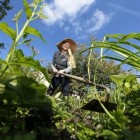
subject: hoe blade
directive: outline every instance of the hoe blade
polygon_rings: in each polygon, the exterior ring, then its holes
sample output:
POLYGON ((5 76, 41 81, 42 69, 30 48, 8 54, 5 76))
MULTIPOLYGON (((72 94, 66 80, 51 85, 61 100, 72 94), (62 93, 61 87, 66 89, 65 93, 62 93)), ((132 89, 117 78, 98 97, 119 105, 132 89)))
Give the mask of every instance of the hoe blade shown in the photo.
MULTIPOLYGON (((89 103, 88 103, 82 107, 81 108, 81 109, 93 111, 102 113, 106 113, 105 112, 101 105, 100 106, 100 102, 96 99, 91 100, 89 103)), ((105 107, 108 111, 112 111, 117 109, 117 104, 108 102, 101 101, 101 102, 105 107)))

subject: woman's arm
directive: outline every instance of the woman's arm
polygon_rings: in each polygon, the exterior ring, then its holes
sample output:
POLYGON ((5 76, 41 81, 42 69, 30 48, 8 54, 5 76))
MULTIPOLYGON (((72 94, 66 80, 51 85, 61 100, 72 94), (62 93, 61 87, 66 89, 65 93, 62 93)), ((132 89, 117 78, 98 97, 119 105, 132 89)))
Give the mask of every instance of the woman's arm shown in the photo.
POLYGON ((51 66, 52 71, 55 73, 59 72, 58 71, 55 66, 56 61, 55 63, 56 55, 56 51, 55 54, 54 54, 51 66))
POLYGON ((53 64, 51 64, 51 68, 54 73, 57 73, 58 71, 53 64))

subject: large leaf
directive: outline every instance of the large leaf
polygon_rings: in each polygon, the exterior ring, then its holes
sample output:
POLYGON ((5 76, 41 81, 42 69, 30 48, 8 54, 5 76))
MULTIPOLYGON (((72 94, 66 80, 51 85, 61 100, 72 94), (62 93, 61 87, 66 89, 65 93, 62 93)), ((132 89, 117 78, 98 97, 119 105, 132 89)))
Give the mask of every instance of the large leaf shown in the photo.
POLYGON ((41 104, 40 100, 42 98, 43 100, 45 95, 46 89, 46 88, 43 84, 39 84, 34 80, 31 78, 27 78, 29 77, 23 76, 11 75, 11 73, 8 73, 0 79, 0 101, 2 101, 6 104, 11 104, 15 105, 20 104, 20 106, 28 105, 37 106, 41 106, 45 103, 44 100, 41 104))
POLYGON ((125 116, 123 111, 121 109, 117 109, 115 112, 115 118, 117 122, 117 123, 120 127, 125 128, 125 126, 128 122, 129 124, 129 119, 125 116))
POLYGON ((13 31, 12 27, 11 29, 6 22, 1 22, 0 25, 0 30, 1 30, 6 34, 12 38, 14 41, 16 37, 16 33, 14 29, 13 31))
POLYGON ((140 66, 139 61, 140 63, 139 59, 135 61, 133 60, 128 59, 126 60, 117 58, 117 57, 106 56, 102 57, 105 58, 115 60, 121 62, 120 66, 121 65, 126 64, 130 65, 135 68, 135 69, 140 70, 140 66))
MULTIPOLYGON (((90 49, 97 48, 106 48, 110 50, 112 50, 122 55, 123 54, 126 56, 132 56, 134 53, 131 51, 118 45, 115 45, 118 43, 112 42, 93 42, 91 43, 95 46, 90 48, 90 49)), ((135 55, 132 57, 136 58, 140 58, 138 56, 135 55)))
POLYGON ((125 41, 129 39, 133 39, 140 40, 140 33, 132 33, 128 34, 116 34, 108 35, 110 34, 106 35, 106 37, 108 40, 112 38, 115 39, 113 38, 117 39, 121 39, 118 41, 125 41))
POLYGON ((112 138, 112 140, 115 139, 113 140, 119 139, 119 136, 114 132, 110 130, 103 130, 102 135, 106 137, 111 140, 112 138))
POLYGON ((46 69, 41 66, 39 62, 30 57, 26 58, 27 57, 22 57, 18 59, 14 62, 10 62, 9 66, 10 65, 17 65, 24 66, 28 67, 33 68, 38 71, 39 71, 45 76, 46 80, 50 81, 50 80, 47 73, 46 74, 46 69))
POLYGON ((123 34, 109 34, 105 35, 106 39, 109 40, 111 38, 119 39, 125 35, 123 34))
POLYGON ((0 64, 6 64, 7 66, 7 62, 4 60, 0 60, 0 64))
MULTIPOLYGON (((120 55, 118 56, 114 56, 114 54, 112 58, 112 56, 109 55, 112 55, 113 54, 108 55, 108 56, 104 56, 104 58, 106 58, 119 61, 121 62, 121 66, 123 64, 128 64, 139 70, 140 70, 140 56, 139 58, 140 50, 139 52, 140 48, 139 46, 132 43, 126 42, 126 38, 122 39, 117 40, 119 41, 113 42, 92 42, 92 43, 94 47, 89 48, 87 49, 100 48, 107 48, 107 51, 110 50, 114 51, 116 53, 120 55), (129 48, 125 46, 128 45, 129 45, 129 48), (130 48, 131 46, 132 50, 130 48), (135 50, 135 52, 132 51, 135 50), (121 56, 123 57, 120 57, 121 56)), ((127 36, 129 39, 129 37, 133 37, 135 35, 130 35, 132 36, 127 36)))
POLYGON ((130 33, 132 34, 124 35, 121 39, 121 40, 125 40, 132 39, 140 40, 140 33, 130 33))
POLYGON ((133 91, 138 89, 139 88, 138 85, 136 76, 132 75, 125 74, 121 74, 119 75, 111 75, 110 77, 114 83, 115 82, 119 87, 122 87, 124 89, 125 93, 131 93, 132 89, 133 91))
POLYGON ((26 15, 28 19, 32 16, 32 10, 29 6, 29 5, 26 0, 23 0, 23 2, 25 10, 26 15))
POLYGON ((28 26, 27 26, 25 30, 25 34, 30 34, 40 37, 42 40, 43 41, 46 43, 45 39, 43 38, 40 32, 36 29, 32 27, 28 26))

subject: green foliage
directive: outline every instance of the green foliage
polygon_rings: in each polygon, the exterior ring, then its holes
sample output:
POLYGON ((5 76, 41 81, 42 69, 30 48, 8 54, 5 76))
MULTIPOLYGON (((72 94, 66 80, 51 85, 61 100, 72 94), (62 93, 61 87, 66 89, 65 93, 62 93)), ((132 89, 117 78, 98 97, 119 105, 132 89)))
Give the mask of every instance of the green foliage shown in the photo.
POLYGON ((28 26, 27 26, 25 30, 25 34, 31 34, 39 37, 43 40, 42 41, 46 42, 38 30, 32 27, 28 26))
POLYGON ((111 112, 107 110, 101 101, 105 94, 105 91, 101 91, 95 87, 86 86, 77 82, 73 83, 73 91, 76 90, 84 94, 79 98, 73 96, 63 97, 60 92, 55 96, 45 96, 46 88, 43 84, 40 84, 33 79, 31 75, 33 71, 41 72, 47 80, 49 80, 49 76, 44 67, 42 67, 38 61, 34 59, 34 55, 30 57, 24 56, 22 50, 18 50, 17 46, 21 44, 29 43, 33 40, 28 38, 29 34, 35 35, 44 41, 43 37, 39 31, 28 24, 33 20, 47 17, 42 14, 42 6, 41 4, 42 0, 35 0, 29 5, 27 1, 23 0, 24 9, 27 19, 21 30, 18 30, 18 23, 23 13, 22 10, 17 13, 14 18, 16 25, 16 32, 4 22, 0 23, 0 30, 7 34, 13 41, 9 51, 5 60, 0 59, 0 106, 1 104, 0 113, 0 139, 4 140, 9 139, 32 139, 30 140, 39 139, 63 139, 76 140, 74 139, 83 140, 97 140, 102 139, 117 140, 130 139, 135 138, 136 140, 140 138, 139 131, 140 133, 140 116, 139 105, 140 97, 139 90, 140 85, 134 75, 124 74, 120 67, 116 67, 114 61, 107 61, 104 59, 99 58, 98 54, 93 53, 92 49, 98 47, 110 49, 114 50, 123 56, 120 58, 106 56, 106 58, 110 58, 116 60, 121 60, 122 64, 127 63, 139 69, 139 50, 139 46, 129 42, 128 39, 134 39, 139 40, 140 35, 135 33, 127 35, 107 35, 107 39, 112 38, 117 40, 115 41, 101 42, 93 41, 89 52, 85 51, 85 48, 80 50, 85 53, 78 52, 76 55, 77 67, 73 73, 78 76, 88 79, 98 84, 102 84, 112 86, 110 83, 114 83, 111 93, 110 101, 117 103, 117 109, 111 112), (80 109, 80 108, 94 98, 97 98, 105 113, 92 112, 80 109), (121 45, 128 45, 138 50, 135 54, 127 49, 122 47, 121 45))
POLYGON ((15 32, 13 28, 12 30, 12 28, 8 26, 6 22, 1 22, 0 25, 0 30, 1 30, 14 40, 15 40, 16 36, 16 32, 15 32))
POLYGON ((1 20, 7 15, 7 11, 12 9, 12 6, 9 6, 9 4, 10 0, 3 0, 1 1, 0 2, 0 20, 1 20))
POLYGON ((112 57, 111 55, 103 56, 103 58, 106 58, 119 61, 120 62, 122 63, 119 65, 126 64, 130 65, 134 68, 138 70, 140 70, 139 66, 140 62, 139 57, 140 50, 138 45, 133 43, 133 42, 138 41, 139 41, 140 34, 138 33, 131 33, 126 35, 120 34, 110 35, 106 35, 106 42, 96 42, 98 41, 92 42, 93 46, 93 47, 90 48, 104 48, 108 49, 106 51, 112 50, 114 52, 118 54, 118 56, 112 57))
POLYGON ((22 14, 22 11, 24 10, 20 10, 15 16, 13 19, 14 22, 17 22, 20 18, 22 14))
MULTIPOLYGON (((15 16, 13 20, 16 22, 16 31, 8 26, 7 23, 3 22, 0 23, 0 30, 7 34, 13 41, 5 60, 0 59, 0 103, 1 107, 0 112, 0 139, 35 139, 39 133, 43 134, 43 125, 50 126, 53 124, 51 120, 51 116, 46 116, 46 110, 51 112, 52 108, 55 106, 55 102, 53 99, 45 97, 46 87, 42 84, 40 84, 33 79, 27 75, 23 74, 23 67, 27 69, 30 73, 33 70, 40 72, 44 75, 46 79, 49 79, 45 68, 41 66, 39 62, 32 57, 28 57, 24 56, 22 50, 18 50, 16 47, 21 44, 28 43, 32 41, 32 39, 28 39, 26 35, 26 38, 22 38, 24 34, 31 34, 39 37, 45 42, 40 32, 36 29, 28 25, 30 22, 38 18, 39 15, 36 15, 38 7, 41 1, 34 1, 35 5, 33 8, 32 14, 30 8, 26 0, 22 2, 24 3, 27 19, 21 30, 19 32, 18 25, 19 20, 23 13, 21 9, 15 16), (40 123, 38 123, 46 118, 50 118, 49 123, 48 121, 40 123), (38 125, 39 129, 35 127, 36 123, 40 124, 38 125), (30 131, 35 131, 31 135, 30 131), (30 125, 28 126, 29 121, 30 125), (22 42, 18 42, 22 40, 22 42)), ((48 126, 47 132, 49 128, 50 129, 55 129, 53 125, 52 128, 48 126)), ((51 135, 49 132, 47 135, 51 135)))
POLYGON ((27 18, 28 19, 30 19, 32 15, 33 12, 28 3, 26 0, 23 0, 23 3, 25 10, 27 18))
MULTIPOLYGON (((76 67, 73 71, 73 75, 80 76, 78 77, 82 77, 85 79, 89 79, 87 80, 93 81, 93 83, 106 85, 112 88, 113 83, 111 79, 110 80, 110 75, 116 75, 121 73, 125 73, 125 71, 116 65, 114 61, 110 61, 104 60, 102 62, 99 56, 99 53, 95 52, 94 50, 90 51, 85 51, 86 48, 84 46, 80 46, 82 47, 79 47, 79 51, 77 51, 75 55, 76 61, 76 67), (89 59, 90 56, 90 61, 89 59)), ((75 91, 76 93, 77 94, 82 95, 88 93, 90 89, 90 87, 86 87, 88 86, 82 83, 76 82, 78 81, 73 81, 72 86, 72 92, 75 91)))

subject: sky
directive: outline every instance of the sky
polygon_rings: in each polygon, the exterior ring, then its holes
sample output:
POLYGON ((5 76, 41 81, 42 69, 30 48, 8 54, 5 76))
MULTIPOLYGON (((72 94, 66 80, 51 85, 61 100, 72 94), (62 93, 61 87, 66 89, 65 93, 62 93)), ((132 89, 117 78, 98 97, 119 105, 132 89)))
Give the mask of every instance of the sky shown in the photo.
MULTIPOLYGON (((56 44, 65 38, 70 38, 74 40, 78 44, 86 44, 90 43, 90 39, 93 35, 97 40, 102 40, 105 34, 126 34, 136 32, 140 32, 140 0, 44 0, 45 6, 43 10, 43 14, 44 14, 49 18, 45 20, 38 20, 34 21, 29 25, 39 30, 42 35, 45 39, 47 43, 42 42, 42 40, 33 36, 31 36, 34 40, 30 45, 34 46, 40 53, 34 58, 40 60, 44 60, 44 67, 49 62, 51 62, 54 52, 58 50, 55 44, 56 44)), ((22 0, 11 0, 10 4, 13 6, 13 10, 9 11, 6 17, 2 20, 0 22, 6 22, 11 27, 15 29, 16 28, 15 24, 12 20, 14 16, 17 12, 23 8, 22 0)), ((1 51, 0 58, 5 59, 9 50, 11 43, 12 45, 12 40, 6 35, 0 31, 0 42, 4 42, 6 49, 1 51)), ((31 54, 30 48, 25 45, 17 47, 23 50, 24 54, 29 57, 31 54)), ((19 27, 20 29, 25 21, 24 14, 19 21, 19 27)), ((26 0, 30 3, 32 0, 26 0)))

